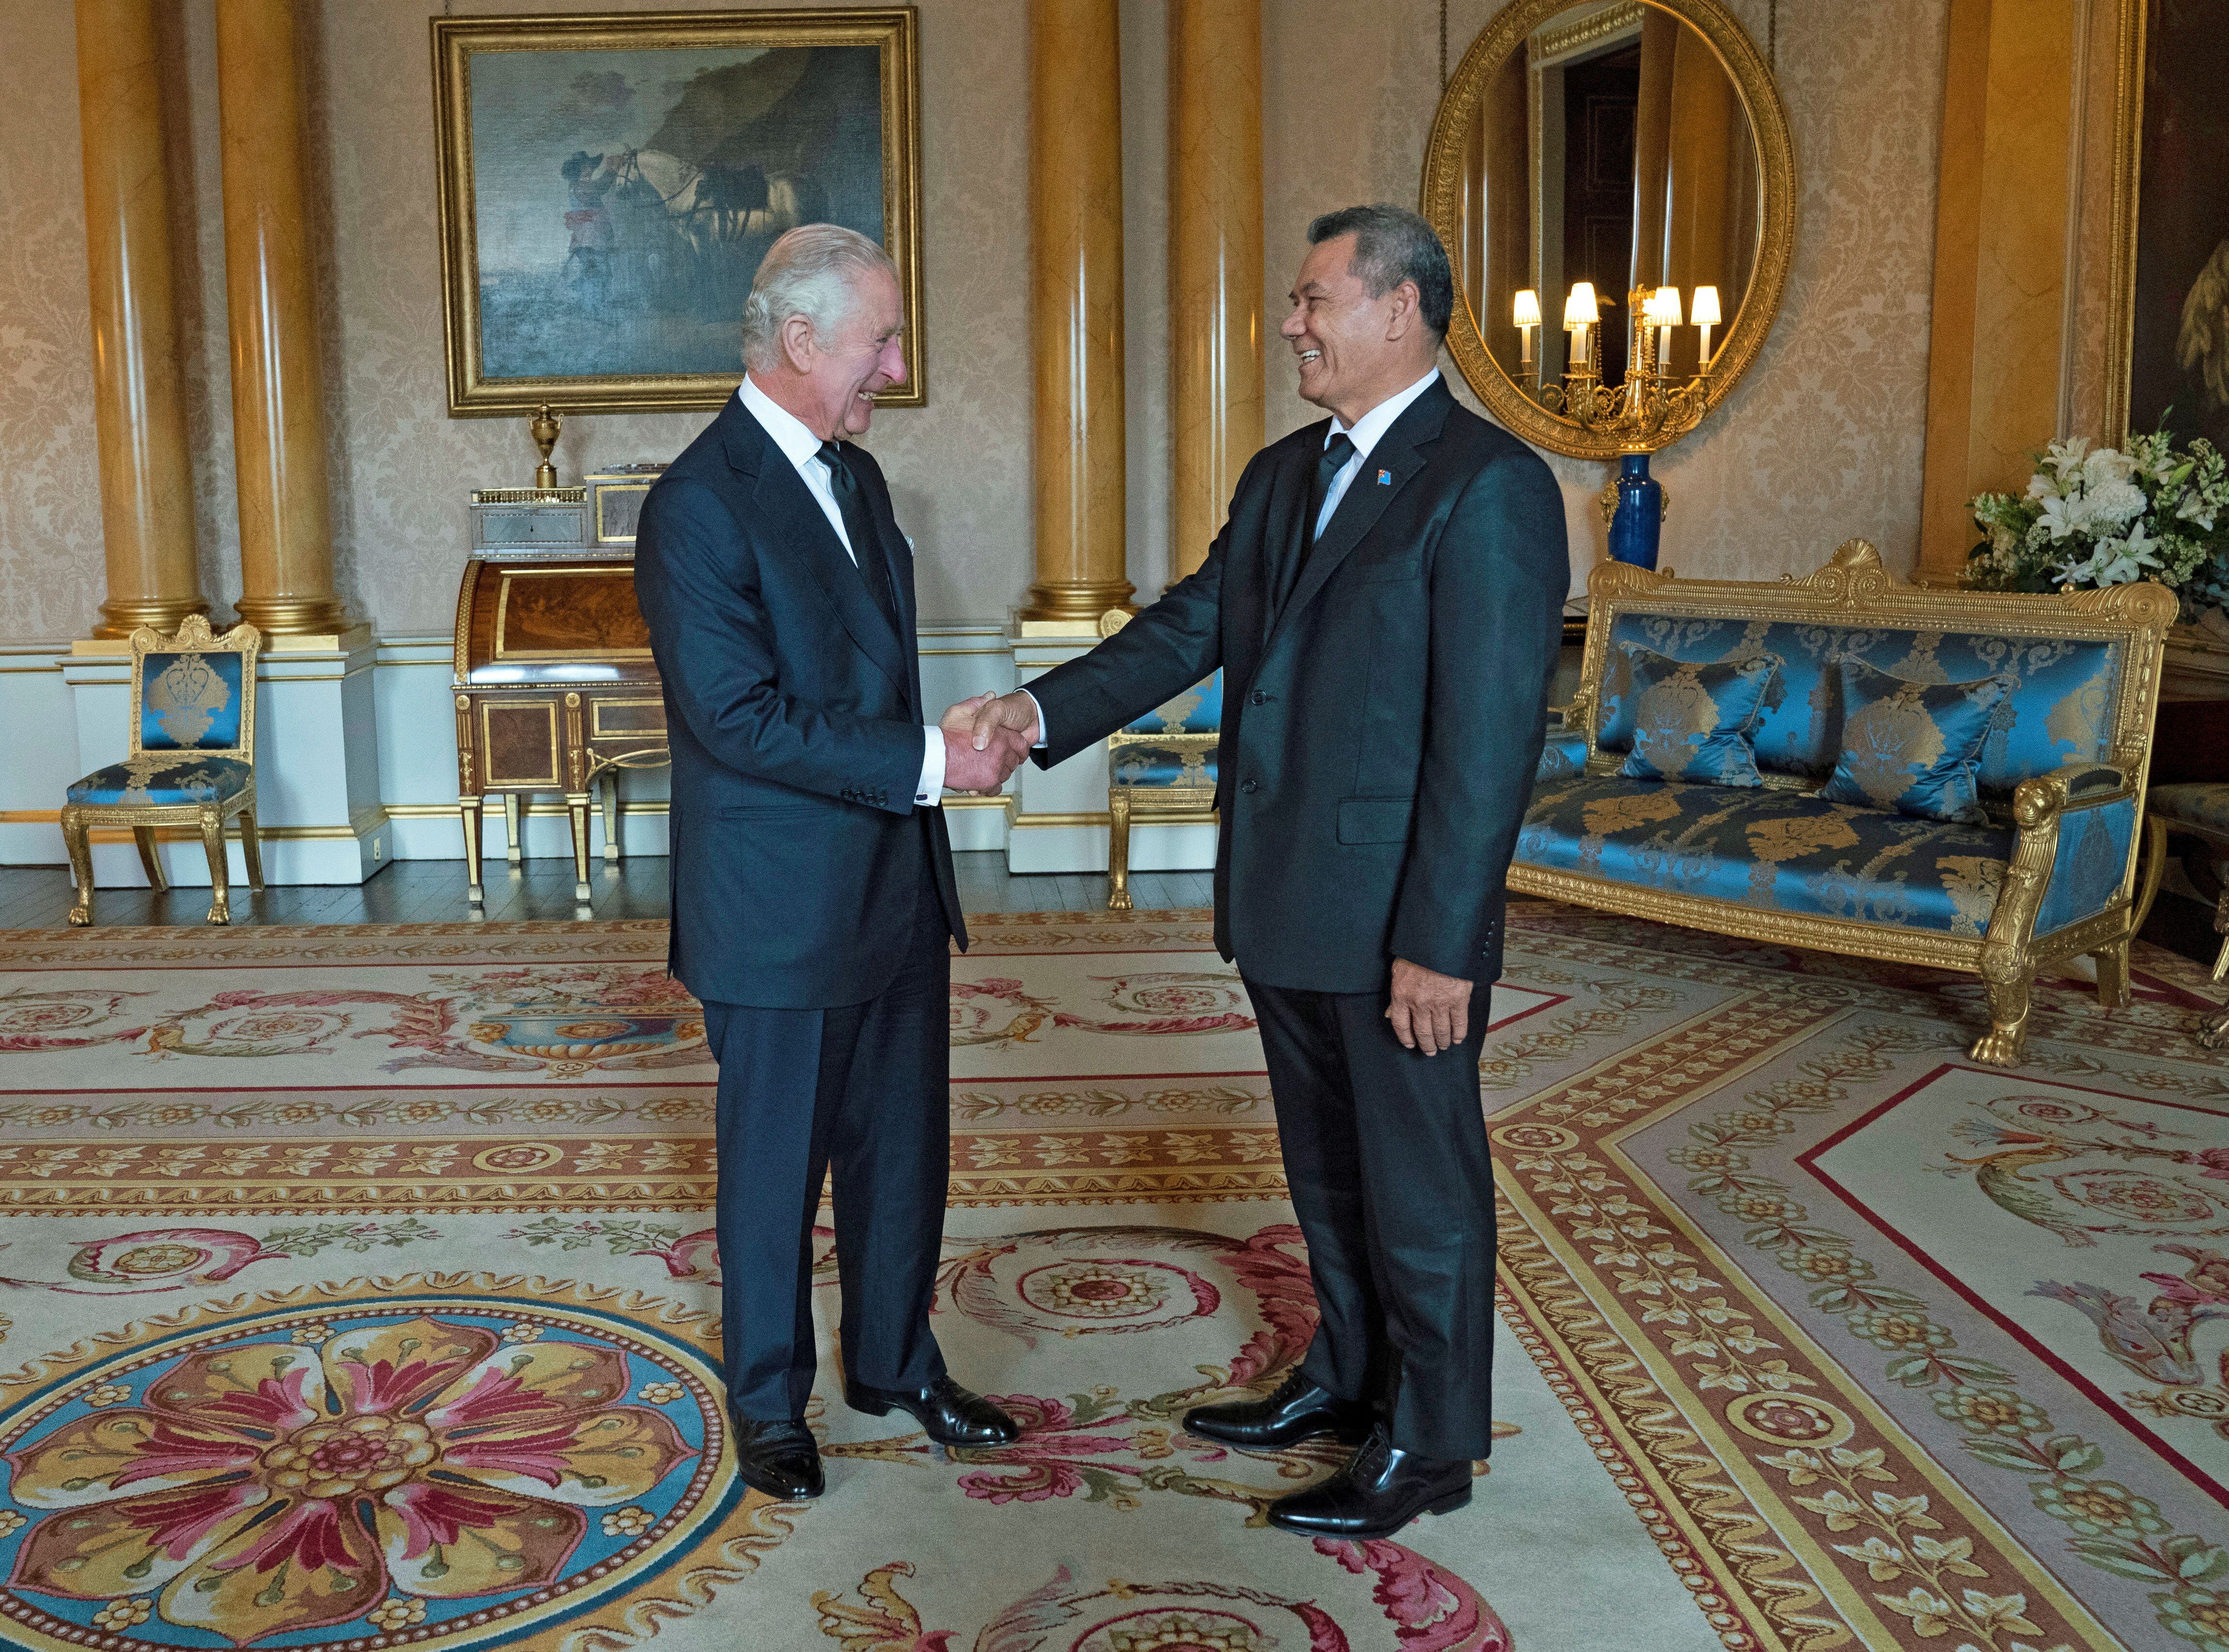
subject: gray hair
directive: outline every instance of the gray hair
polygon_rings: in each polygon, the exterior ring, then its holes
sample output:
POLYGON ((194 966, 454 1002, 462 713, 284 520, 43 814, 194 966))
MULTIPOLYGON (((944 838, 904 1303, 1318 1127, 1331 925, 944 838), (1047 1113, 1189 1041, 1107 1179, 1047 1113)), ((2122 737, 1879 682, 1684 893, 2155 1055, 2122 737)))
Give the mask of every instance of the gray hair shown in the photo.
POLYGON ((801 315, 809 322, 816 337, 825 342, 850 312, 857 279, 870 270, 879 270, 896 279, 896 267, 881 246, 860 233, 835 224, 820 222, 798 226, 783 234, 765 254, 743 308, 742 321, 742 352, 747 367, 762 370, 772 368, 779 359, 780 330, 789 318, 801 315))
POLYGON ((1354 206, 1317 216, 1307 225, 1307 240, 1313 246, 1352 233, 1357 240, 1349 271, 1363 281, 1371 297, 1380 298, 1403 281, 1412 281, 1417 288, 1422 318, 1436 337, 1445 337, 1453 309, 1453 280, 1448 253, 1430 223, 1417 214, 1391 203, 1354 206))

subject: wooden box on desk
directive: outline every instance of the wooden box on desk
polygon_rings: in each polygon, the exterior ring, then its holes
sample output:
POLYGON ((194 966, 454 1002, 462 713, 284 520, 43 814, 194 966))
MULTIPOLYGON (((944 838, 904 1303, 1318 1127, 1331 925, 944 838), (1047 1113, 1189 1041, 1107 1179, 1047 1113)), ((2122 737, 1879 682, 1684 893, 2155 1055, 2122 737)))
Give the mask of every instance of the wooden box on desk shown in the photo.
POLYGON ((669 761, 662 687, 634 593, 632 562, 611 556, 528 556, 475 557, 465 569, 456 611, 453 679, 459 791, 472 901, 482 902, 481 811, 485 795, 504 798, 512 859, 518 857, 517 799, 536 793, 562 792, 570 817, 578 900, 587 902, 591 788, 603 781, 607 859, 619 857, 615 776, 618 768, 657 767, 669 761))

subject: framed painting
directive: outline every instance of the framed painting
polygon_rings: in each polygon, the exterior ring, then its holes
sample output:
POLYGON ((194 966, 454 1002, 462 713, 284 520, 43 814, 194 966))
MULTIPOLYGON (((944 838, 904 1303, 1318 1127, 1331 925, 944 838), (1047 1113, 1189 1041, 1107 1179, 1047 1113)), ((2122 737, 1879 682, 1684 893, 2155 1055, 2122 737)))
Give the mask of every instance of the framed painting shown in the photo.
POLYGON ((2114 225, 2113 314, 2120 345, 2108 369, 2107 439, 2167 424, 2182 439, 2203 436, 2229 453, 2229 104, 2220 89, 2222 8, 2219 0, 2123 0, 2114 225))
POLYGON ((897 265, 907 310, 907 381, 877 398, 887 406, 923 402, 916 12, 911 8, 481 17, 432 20, 449 411, 452 416, 530 412, 543 402, 568 412, 711 408, 734 392, 741 378, 739 317, 761 260, 779 235, 801 222, 838 222, 877 240, 897 265))

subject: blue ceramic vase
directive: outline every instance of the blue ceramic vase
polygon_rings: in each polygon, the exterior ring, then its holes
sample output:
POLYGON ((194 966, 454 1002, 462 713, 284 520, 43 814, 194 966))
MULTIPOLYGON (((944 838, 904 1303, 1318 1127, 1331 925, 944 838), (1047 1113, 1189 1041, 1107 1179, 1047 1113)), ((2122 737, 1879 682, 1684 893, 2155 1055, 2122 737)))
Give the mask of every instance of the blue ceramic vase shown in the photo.
POLYGON ((1609 553, 1612 559, 1653 570, 1657 566, 1662 518, 1663 488, 1649 473, 1648 454, 1631 453, 1622 456, 1620 473, 1616 480, 1617 503, 1609 531, 1609 553))

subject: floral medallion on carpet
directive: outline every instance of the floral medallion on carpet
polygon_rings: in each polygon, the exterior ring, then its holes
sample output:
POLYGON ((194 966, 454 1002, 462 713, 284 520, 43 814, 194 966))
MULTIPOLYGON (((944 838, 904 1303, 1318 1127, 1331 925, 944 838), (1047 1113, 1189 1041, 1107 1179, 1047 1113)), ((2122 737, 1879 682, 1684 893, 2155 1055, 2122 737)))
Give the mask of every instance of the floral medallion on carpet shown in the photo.
MULTIPOLYGON (((1978 1070, 1961 1052, 1982 1016, 1978 983, 1520 902, 1481 1073, 1500 1174, 1503 1321, 1494 1373, 1497 1449, 1470 1507, 1371 1544, 1310 1544, 1264 1526, 1267 1503, 1335 1463, 1333 1449, 1225 1452, 1181 1431, 1185 1408, 1274 1384, 1307 1342, 1314 1315, 1249 1003, 1198 912, 988 916, 954 973, 954 1180, 936 1317, 954 1372, 1024 1418, 1014 1447, 957 1455, 844 1407, 828 1354, 811 1417, 830 1463, 826 1498, 780 1505, 739 1486, 719 1397, 708 1064, 697 1007, 664 977, 662 924, 482 924, 0 934, 0 1643, 38 1649, 617 1649, 638 1644, 852 1652, 1482 1652, 1506 1648, 2229 1649, 2229 1069, 2187 1037, 2209 992, 2197 967, 2140 948, 2136 1004, 2109 1017, 2077 981, 2044 984, 2026 1067, 1978 1070)), ((840 1282, 822 1262, 824 1338, 840 1282)))

